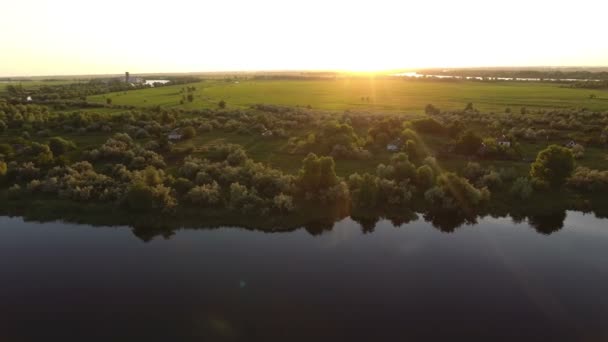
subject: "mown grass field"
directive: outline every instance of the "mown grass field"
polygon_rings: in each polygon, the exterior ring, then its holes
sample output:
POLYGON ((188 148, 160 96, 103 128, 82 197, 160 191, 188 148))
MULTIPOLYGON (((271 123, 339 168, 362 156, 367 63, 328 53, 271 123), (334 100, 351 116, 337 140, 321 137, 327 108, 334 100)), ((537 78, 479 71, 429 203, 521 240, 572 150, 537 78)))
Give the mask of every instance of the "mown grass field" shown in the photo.
POLYGON ((215 107, 220 100, 226 101, 229 107, 246 107, 253 104, 260 103, 293 106, 310 106, 315 109, 342 111, 346 109, 364 111, 391 112, 422 112, 425 106, 430 103, 444 110, 462 109, 471 101, 477 109, 485 111, 504 111, 507 106, 516 111, 521 107, 534 108, 588 108, 594 110, 608 110, 608 91, 564 88, 558 84, 533 82, 505 82, 489 83, 469 81, 420 81, 396 79, 375 79, 355 78, 353 79, 321 80, 250 80, 234 82, 209 80, 190 85, 195 87, 193 102, 179 103, 183 95, 182 88, 188 85, 179 85, 92 96, 87 99, 91 102, 104 103, 107 96, 111 98, 113 104, 121 105, 174 107, 188 109, 215 107), (590 99, 589 94, 596 94, 596 99, 590 99))

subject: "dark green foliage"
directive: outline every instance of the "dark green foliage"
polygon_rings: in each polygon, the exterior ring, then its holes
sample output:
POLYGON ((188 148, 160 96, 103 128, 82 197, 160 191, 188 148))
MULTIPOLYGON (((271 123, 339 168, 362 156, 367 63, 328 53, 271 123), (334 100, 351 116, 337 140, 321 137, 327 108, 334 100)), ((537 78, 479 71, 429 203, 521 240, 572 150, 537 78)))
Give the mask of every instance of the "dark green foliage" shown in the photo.
POLYGON ((407 140, 406 143, 405 147, 405 151, 411 160, 416 161, 420 161, 424 159, 427 155, 426 156, 426 152, 424 149, 420 144, 413 140, 407 140))
POLYGON ((419 167, 416 171, 416 185, 419 191, 423 192, 427 190, 432 187, 435 183, 435 173, 431 167, 427 165, 424 165, 419 167))
POLYGON ((321 191, 326 190, 338 183, 338 179, 335 173, 335 164, 333 158, 329 157, 318 157, 314 153, 310 153, 303 161, 303 165, 298 176, 297 183, 299 190, 303 193, 317 193, 321 191))
POLYGON ((397 117, 388 117, 383 119, 372 124, 368 131, 368 135, 371 142, 377 146, 385 147, 386 145, 399 137, 401 133, 403 125, 403 121, 397 117))
POLYGON ((570 149, 556 145, 550 145, 547 149, 540 151, 535 161, 531 166, 530 176, 535 180, 547 183, 554 187, 560 187, 572 173, 574 169, 574 158, 570 149))
POLYGON ((185 178, 180 177, 173 182, 172 186, 177 192, 180 196, 182 196, 189 192, 194 186, 194 183, 189 180, 185 178))
POLYGON ((196 135, 196 131, 194 127, 190 126, 187 126, 181 129, 182 137, 184 139, 191 139, 196 135))
POLYGON ((460 154, 471 155, 475 154, 479 151, 482 146, 483 141, 481 137, 474 132, 470 130, 468 130, 460 137, 455 146, 455 151, 460 154))
POLYGON ((7 166, 6 162, 2 161, 0 161, 0 179, 6 175, 7 173, 7 166))
POLYGON ((222 109, 226 108, 226 102, 223 100, 222 100, 218 103, 218 107, 222 109))
POLYGON ((568 186, 577 190, 588 192, 596 192, 600 193, 608 191, 608 171, 603 171, 590 169, 585 167, 578 167, 571 176, 568 180, 568 186))
POLYGON ((361 176, 355 173, 349 177, 348 183, 351 190, 353 204, 358 208, 375 208, 378 203, 378 196, 379 188, 378 183, 379 179, 376 176, 366 173, 361 176))
POLYGON ((447 133, 446 127, 434 118, 423 118, 425 119, 420 119, 412 121, 411 125, 417 132, 438 135, 443 135, 447 133))
POLYGON ((431 104, 427 104, 425 108, 425 113, 428 115, 436 115, 440 113, 440 109, 438 108, 437 108, 431 104))
POLYGON ((61 137, 54 137, 50 139, 48 144, 51 151, 52 151, 55 156, 59 156, 69 151, 73 150, 77 147, 76 146, 73 142, 68 140, 61 137))
POLYGON ((141 182, 136 182, 130 186, 125 195, 123 203, 126 207, 132 210, 146 212, 144 211, 161 210, 165 211, 172 209, 176 204, 175 200, 170 193, 170 189, 161 185, 151 186, 141 182))
POLYGON ((486 188, 480 189, 475 188, 468 180, 453 173, 447 172, 438 177, 436 186, 428 190, 425 194, 425 199, 430 206, 428 210, 435 211, 449 211, 461 213, 467 215, 477 212, 482 204, 489 200, 490 193, 486 188))
POLYGON ((14 150, 12 146, 8 144, 4 143, 0 144, 0 157, 4 157, 4 158, 8 159, 12 157, 14 153, 14 150))

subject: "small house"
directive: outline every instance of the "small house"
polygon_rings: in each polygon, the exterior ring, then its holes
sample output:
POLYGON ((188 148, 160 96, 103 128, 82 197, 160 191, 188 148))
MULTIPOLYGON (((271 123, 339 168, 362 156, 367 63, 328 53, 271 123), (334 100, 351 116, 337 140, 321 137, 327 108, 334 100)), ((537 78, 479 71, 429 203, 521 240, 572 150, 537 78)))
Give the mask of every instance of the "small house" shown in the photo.
POLYGON ((390 152, 396 152, 400 150, 399 146, 393 143, 388 143, 386 149, 390 152))
POLYGON ((387 151, 392 152, 396 152, 400 150, 402 146, 401 138, 394 141, 389 143, 388 143, 386 147, 387 151))
POLYGON ((180 130, 179 129, 175 129, 168 134, 167 138, 170 140, 176 141, 181 140, 183 136, 180 130))
POLYGON ((30 96, 29 95, 26 99, 27 102, 29 102, 33 101, 32 97, 30 96))
POLYGON ((507 137, 503 135, 503 136, 497 139, 496 141, 498 146, 509 148, 511 147, 511 142, 507 137))
POLYGON ((262 136, 271 136, 273 135, 272 131, 268 130, 266 130, 262 132, 262 136))

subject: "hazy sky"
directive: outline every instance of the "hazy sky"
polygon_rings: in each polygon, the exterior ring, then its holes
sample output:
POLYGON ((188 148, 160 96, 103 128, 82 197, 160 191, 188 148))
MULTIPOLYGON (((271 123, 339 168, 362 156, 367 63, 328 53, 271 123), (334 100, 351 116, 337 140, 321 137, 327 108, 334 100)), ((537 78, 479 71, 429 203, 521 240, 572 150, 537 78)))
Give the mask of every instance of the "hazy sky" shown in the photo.
POLYGON ((201 71, 315 69, 366 70, 424 67, 480 66, 565 65, 608 66, 608 41, 606 19, 608 0, 581 0, 571 1, 549 0, 400 0, 339 1, 325 0, 173 0, 169 1, 95 0, 3 0, 0 9, 0 76, 112 73, 171 72, 201 71))

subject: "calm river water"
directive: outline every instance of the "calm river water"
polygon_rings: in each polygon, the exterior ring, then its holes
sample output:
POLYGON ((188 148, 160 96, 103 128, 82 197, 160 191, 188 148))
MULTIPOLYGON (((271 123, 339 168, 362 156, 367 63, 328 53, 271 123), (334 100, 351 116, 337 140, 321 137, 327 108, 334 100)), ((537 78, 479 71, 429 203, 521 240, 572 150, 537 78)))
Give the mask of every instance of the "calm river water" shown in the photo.
POLYGON ((364 233, 359 225, 348 218, 336 223, 333 229, 315 237, 303 229, 282 233, 267 233, 236 228, 180 230, 169 239, 157 238, 144 243, 126 227, 95 227, 75 224, 25 222, 19 218, 0 217, 0 341, 116 341, 120 340, 273 341, 472 341, 608 341, 608 220, 569 211, 561 230, 542 235, 526 223, 514 223, 509 219, 482 218, 476 225, 463 226, 447 234, 420 220, 396 227, 388 221, 379 221, 372 232, 364 233))

